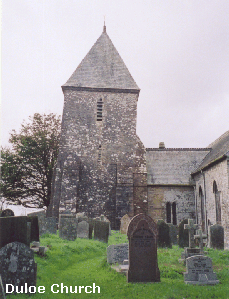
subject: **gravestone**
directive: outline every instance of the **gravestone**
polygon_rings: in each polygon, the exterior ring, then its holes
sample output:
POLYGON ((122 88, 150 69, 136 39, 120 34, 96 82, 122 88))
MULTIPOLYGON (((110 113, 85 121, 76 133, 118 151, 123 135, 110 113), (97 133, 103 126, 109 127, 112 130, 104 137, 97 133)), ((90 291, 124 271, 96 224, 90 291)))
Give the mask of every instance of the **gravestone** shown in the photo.
POLYGON ((159 220, 157 223, 158 237, 158 247, 162 247, 162 248, 166 247, 168 248, 172 248, 172 246, 170 236, 168 223, 167 225, 163 220, 159 220))
POLYGON ((221 226, 216 224, 209 227, 209 243, 210 247, 215 249, 224 250, 224 228, 221 226))
POLYGON ((131 218, 127 215, 129 214, 125 214, 121 219, 120 224, 120 233, 123 234, 127 234, 128 225, 129 225, 131 218))
POLYGON ((132 218, 129 224, 127 234, 129 242, 129 268, 127 278, 128 282, 160 282, 160 273, 158 268, 157 255, 157 226, 150 216, 146 215, 142 213, 143 214, 139 214, 132 218))
POLYGON ((77 238, 84 238, 88 239, 89 237, 89 223, 85 221, 82 221, 78 223, 77 232, 77 238))
POLYGON ((59 220, 59 237, 63 239, 72 240, 72 241, 76 239, 77 237, 77 230, 78 220, 74 217, 65 217, 61 216, 59 220))
POLYGON ((34 241, 40 242, 39 241, 39 227, 38 216, 27 216, 27 222, 31 222, 31 242, 34 241))
POLYGON ((173 245, 177 245, 178 243, 178 230, 177 226, 170 223, 169 225, 168 223, 169 229, 169 233, 171 242, 173 245))
POLYGON ((186 284, 210 285, 218 284, 219 282, 217 279, 216 275, 213 271, 211 258, 201 255, 195 255, 197 256, 192 256, 188 258, 187 257, 186 263, 187 271, 184 275, 184 280, 186 284))
POLYGON ((189 245, 189 236, 188 231, 184 229, 184 225, 187 224, 188 224, 188 219, 185 219, 181 221, 178 228, 179 232, 179 236, 178 243, 179 247, 184 248, 184 247, 188 247, 189 245))
POLYGON ((203 247, 203 239, 207 239, 207 235, 206 234, 202 234, 202 229, 200 229, 196 232, 199 234, 195 235, 194 234, 194 239, 196 239, 200 242, 199 243, 200 254, 204 254, 203 247))
POLYGON ((5 209, 7 210, 3 210, 0 215, 0 217, 6 217, 15 216, 13 211, 10 209, 5 209))
POLYGON ((1 275, 4 288, 5 288, 6 284, 13 284, 14 288, 19 287, 19 291, 23 285, 23 288, 26 282, 29 288, 31 286, 36 286, 36 264, 34 260, 34 255, 32 250, 26 245, 19 242, 12 242, 0 249, 0 264, 1 266, 0 271, 0 275, 1 275))
POLYGON ((117 264, 122 264, 124 260, 127 260, 128 258, 128 254, 129 250, 128 247, 128 243, 123 243, 125 244, 119 244, 111 245, 107 247, 107 263, 112 264, 119 263, 117 264))
POLYGON ((1 217, 0 220, 0 249, 9 243, 16 242, 20 242, 25 244, 28 246, 30 245, 27 234, 27 217, 25 216, 16 216, 12 217, 1 217))
POLYGON ((42 232, 42 234, 56 234, 57 232, 57 227, 56 218, 54 217, 49 217, 44 219, 44 224, 42 232))
POLYGON ((195 231, 198 227, 198 225, 196 224, 194 224, 194 220, 192 219, 188 219, 188 224, 184 224, 184 229, 187 230, 188 230, 189 236, 189 247, 185 247, 184 250, 184 252, 182 252, 180 262, 185 262, 187 258, 196 255, 201 255, 200 248, 195 248, 194 235, 195 231))
POLYGON ((30 247, 31 239, 31 222, 27 222, 27 245, 28 243, 30 247))
POLYGON ((42 211, 35 212, 27 214, 27 216, 36 216, 38 217, 39 231, 39 235, 41 236, 43 234, 45 225, 45 219, 46 213, 43 209, 42 211))
POLYGON ((110 227, 110 223, 105 221, 95 220, 94 221, 94 239, 97 240, 104 242, 108 242, 110 227))

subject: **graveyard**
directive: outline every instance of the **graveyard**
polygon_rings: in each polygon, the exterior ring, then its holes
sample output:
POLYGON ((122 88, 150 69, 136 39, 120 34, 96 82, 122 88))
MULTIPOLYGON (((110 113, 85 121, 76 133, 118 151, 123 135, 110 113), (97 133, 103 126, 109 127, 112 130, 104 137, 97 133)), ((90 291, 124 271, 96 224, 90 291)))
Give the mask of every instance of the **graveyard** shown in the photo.
MULTIPOLYGON (((34 253, 34 259, 36 264, 36 294, 25 293, 7 294, 7 298, 110 298, 162 298, 166 299, 189 298, 228 298, 229 290, 229 251, 203 247, 202 241, 199 252, 194 239, 203 239, 199 230, 196 235, 191 234, 193 225, 191 221, 187 224, 184 230, 189 231, 188 249, 197 249, 197 254, 186 259, 196 259, 189 262, 191 266, 205 262, 208 276, 215 281, 213 285, 206 284, 206 274, 200 274, 200 278, 204 280, 204 285, 188 284, 184 280, 190 280, 192 275, 188 273, 185 263, 179 261, 187 244, 183 246, 165 243, 159 227, 150 222, 150 218, 141 214, 136 216, 134 221, 128 227, 127 234, 116 230, 111 231, 107 234, 101 235, 103 222, 99 220, 87 223, 83 217, 77 225, 72 215, 64 215, 60 218, 59 225, 63 223, 58 232, 52 229, 52 220, 40 217, 40 223, 49 223, 44 225, 43 230, 40 228, 39 248, 47 248, 45 252, 34 253), (132 259, 130 264, 131 276, 125 271, 117 271, 123 259, 132 259), (147 268, 146 279, 152 282, 140 282, 142 276, 137 277, 145 263, 147 268), (94 294, 88 293, 79 287, 92 286, 96 286, 94 294), (99 223, 99 236, 95 229, 92 235, 90 228, 93 224, 94 228, 99 223), (138 226, 143 226, 146 231, 145 236, 142 240, 139 231, 144 228, 138 226), (70 231, 74 232, 74 238, 66 227, 68 221, 70 225, 70 231), (154 231, 158 233, 157 239, 153 235, 154 231), (146 247, 146 251, 141 253, 142 247, 146 247), (128 246, 131 253, 128 256, 128 246), (141 242, 141 249, 137 248, 141 242), (157 247, 155 240, 159 241, 157 247), (61 286, 64 286, 61 294, 61 286), (150 272, 152 267, 152 278, 150 272), (141 217, 141 221, 136 222, 141 217), (204 253, 204 257, 200 255, 204 253)), ((15 252, 28 252, 28 238, 24 240, 21 233, 22 243, 14 242, 15 252)), ((31 259, 31 253, 27 253, 31 269, 23 274, 28 274, 28 285, 33 276, 34 263, 31 259)), ((11 262, 10 267, 12 273, 16 271, 15 263, 11 262)), ((22 224, 26 227, 25 217, 21 217, 22 224)), ((30 233, 34 229, 32 224, 28 225, 30 233)), ((8 244, 0 250, 12 246, 8 244)), ((161 228, 166 226, 160 223, 161 228)))

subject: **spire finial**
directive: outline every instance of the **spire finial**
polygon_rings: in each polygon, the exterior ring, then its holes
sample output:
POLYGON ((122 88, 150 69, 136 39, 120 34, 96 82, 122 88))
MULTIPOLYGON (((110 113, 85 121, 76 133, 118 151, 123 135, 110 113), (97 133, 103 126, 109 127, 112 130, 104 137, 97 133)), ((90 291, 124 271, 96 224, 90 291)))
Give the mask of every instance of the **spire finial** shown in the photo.
POLYGON ((106 33, 106 29, 105 20, 105 14, 104 16, 104 20, 103 33, 106 33))

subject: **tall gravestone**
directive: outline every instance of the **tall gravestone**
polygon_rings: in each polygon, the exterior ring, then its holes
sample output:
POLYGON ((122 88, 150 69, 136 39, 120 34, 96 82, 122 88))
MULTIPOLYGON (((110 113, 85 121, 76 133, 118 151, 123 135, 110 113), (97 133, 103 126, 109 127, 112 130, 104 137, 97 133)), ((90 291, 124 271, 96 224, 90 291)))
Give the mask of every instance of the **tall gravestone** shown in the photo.
POLYGON ((34 254, 32 250, 27 246, 19 242, 12 242, 0 249, 0 273, 2 280, 4 288, 5 288, 6 284, 12 284, 14 287, 14 289, 19 288, 20 291, 22 286, 24 287, 26 282, 29 289, 30 286, 36 286, 36 264, 34 260, 34 254))
POLYGON ((214 225, 210 226, 209 231, 209 244, 211 248, 217 249, 224 250, 224 228, 222 226, 215 224, 217 225, 214 225))
POLYGON ((72 241, 76 239, 77 237, 77 231, 78 219, 76 218, 72 215, 60 215, 59 222, 59 237, 63 239, 71 240, 72 241))
POLYGON ((172 248, 172 244, 171 242, 169 228, 168 224, 166 224, 163 220, 159 220, 157 223, 158 235, 158 247, 162 247, 163 248, 167 247, 168 248, 172 248))
POLYGON ((120 233, 123 234, 127 234, 128 225, 129 225, 131 218, 127 215, 129 214, 126 214, 121 218, 120 223, 120 233))
POLYGON ((77 238, 84 238, 88 239, 89 237, 89 223, 85 221, 82 221, 78 223, 77 232, 77 238))
POLYGON ((188 219, 185 219, 181 221, 178 228, 178 233, 179 237, 178 242, 179 247, 184 248, 184 247, 188 247, 189 245, 189 236, 188 231, 184 229, 184 225, 187 224, 188 224, 188 219))
POLYGON ((129 242, 129 268, 127 278, 128 282, 160 282, 160 274, 158 266, 157 257, 157 235, 158 235, 156 223, 147 215, 141 213, 132 218, 129 224, 127 234, 129 242))
POLYGON ((43 233, 44 235, 45 225, 45 220, 46 212, 43 210, 41 211, 30 213, 28 213, 27 216, 36 216, 38 217, 39 233, 40 237, 43 233))
POLYGON ((110 227, 110 223, 105 221, 95 220, 94 221, 94 239, 97 240, 104 242, 108 242, 110 227))

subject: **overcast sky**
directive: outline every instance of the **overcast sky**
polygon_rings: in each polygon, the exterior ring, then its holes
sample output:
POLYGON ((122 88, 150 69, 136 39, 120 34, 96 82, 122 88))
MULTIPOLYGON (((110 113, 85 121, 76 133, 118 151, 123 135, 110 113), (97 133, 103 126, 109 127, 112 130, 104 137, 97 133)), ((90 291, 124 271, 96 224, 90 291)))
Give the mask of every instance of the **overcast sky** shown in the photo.
POLYGON ((68 79, 101 34, 105 15, 108 34, 141 90, 138 102, 137 132, 146 147, 158 147, 159 141, 164 141, 167 147, 205 147, 229 129, 229 0, 217 0, 157 0, 125 0, 19 0, 2 0, 2 77, 1 142, 4 147, 8 144, 9 132, 13 129, 19 130, 22 121, 37 112, 62 114, 64 98, 61 87, 68 79))

